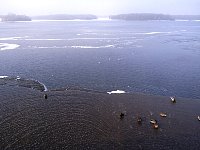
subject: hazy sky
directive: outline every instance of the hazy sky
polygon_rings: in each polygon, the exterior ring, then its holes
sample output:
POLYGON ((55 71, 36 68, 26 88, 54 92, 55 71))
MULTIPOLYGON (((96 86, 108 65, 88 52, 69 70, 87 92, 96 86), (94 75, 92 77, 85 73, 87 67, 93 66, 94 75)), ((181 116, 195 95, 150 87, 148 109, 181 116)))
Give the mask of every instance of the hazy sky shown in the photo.
POLYGON ((125 13, 143 13, 147 12, 154 13, 177 14, 196 14, 200 15, 200 0, 0 0, 0 14, 14 13, 21 14, 32 15, 36 15, 57 14, 61 13, 70 14, 86 14, 105 15, 125 13))

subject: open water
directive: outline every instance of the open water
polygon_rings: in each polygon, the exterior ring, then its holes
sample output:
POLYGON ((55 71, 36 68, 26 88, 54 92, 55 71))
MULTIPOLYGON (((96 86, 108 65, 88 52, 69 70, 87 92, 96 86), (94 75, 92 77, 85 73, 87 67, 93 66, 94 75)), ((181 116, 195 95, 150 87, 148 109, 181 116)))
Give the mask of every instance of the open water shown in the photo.
POLYGON ((36 80, 46 85, 47 89, 52 89, 75 86, 102 91, 123 90, 127 92, 140 92, 149 94, 184 97, 191 98, 200 98, 200 21, 33 21, 31 22, 18 22, 0 23, 0 76, 17 77, 36 80))

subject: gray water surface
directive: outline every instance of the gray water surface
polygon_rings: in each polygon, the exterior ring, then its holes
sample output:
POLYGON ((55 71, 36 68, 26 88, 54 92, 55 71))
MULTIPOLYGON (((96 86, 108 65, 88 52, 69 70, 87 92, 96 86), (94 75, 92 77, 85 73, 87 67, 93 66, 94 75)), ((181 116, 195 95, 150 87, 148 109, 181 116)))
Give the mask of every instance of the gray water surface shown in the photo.
POLYGON ((108 91, 120 89, 129 92, 141 92, 151 94, 172 96, 171 95, 190 98, 200 98, 200 22, 194 21, 129 21, 35 21, 30 22, 0 23, 0 76, 19 76, 24 78, 37 80, 44 84, 50 89, 59 88, 69 86, 75 86, 102 91, 108 91))

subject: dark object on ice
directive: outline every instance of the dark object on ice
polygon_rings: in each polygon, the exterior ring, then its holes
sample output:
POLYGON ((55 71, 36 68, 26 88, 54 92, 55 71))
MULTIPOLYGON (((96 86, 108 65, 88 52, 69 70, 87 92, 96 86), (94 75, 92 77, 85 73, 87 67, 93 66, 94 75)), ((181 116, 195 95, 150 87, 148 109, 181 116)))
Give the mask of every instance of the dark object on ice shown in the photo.
POLYGON ((200 116, 197 117, 200 122, 200 116))
POLYGON ((123 119, 125 115, 123 114, 125 113, 121 113, 120 115, 120 119, 123 119))
POLYGON ((44 94, 44 98, 47 99, 47 94, 44 94))
POLYGON ((138 124, 141 124, 142 123, 142 119, 143 118, 139 117, 137 119, 138 124))

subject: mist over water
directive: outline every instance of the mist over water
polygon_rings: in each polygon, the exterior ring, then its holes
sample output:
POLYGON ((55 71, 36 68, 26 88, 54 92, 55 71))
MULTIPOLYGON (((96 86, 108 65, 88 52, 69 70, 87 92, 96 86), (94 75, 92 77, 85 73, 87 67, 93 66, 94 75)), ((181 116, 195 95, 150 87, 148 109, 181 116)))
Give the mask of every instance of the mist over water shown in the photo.
POLYGON ((135 0, 97 0, 75 0, 71 1, 67 0, 41 0, 8 0, 4 1, 0 0, 0 15, 6 14, 11 12, 12 13, 31 15, 32 16, 37 15, 60 14, 94 14, 100 16, 106 16, 115 14, 132 13, 157 13, 185 15, 200 15, 199 5, 200 7, 200 0, 139 0, 141 1, 135 0))
POLYGON ((122 21, 52 21, 40 21, 36 22, 0 23, 0 76, 19 76, 25 78, 38 80, 46 85, 48 89, 58 88, 70 86, 75 86, 103 91, 110 91, 119 89, 128 92, 141 92, 151 94, 172 96, 173 95, 183 97, 200 98, 200 68, 200 43, 199 45, 200 36, 199 32, 200 28, 200 22, 196 21, 134 21, 132 22, 122 21))

